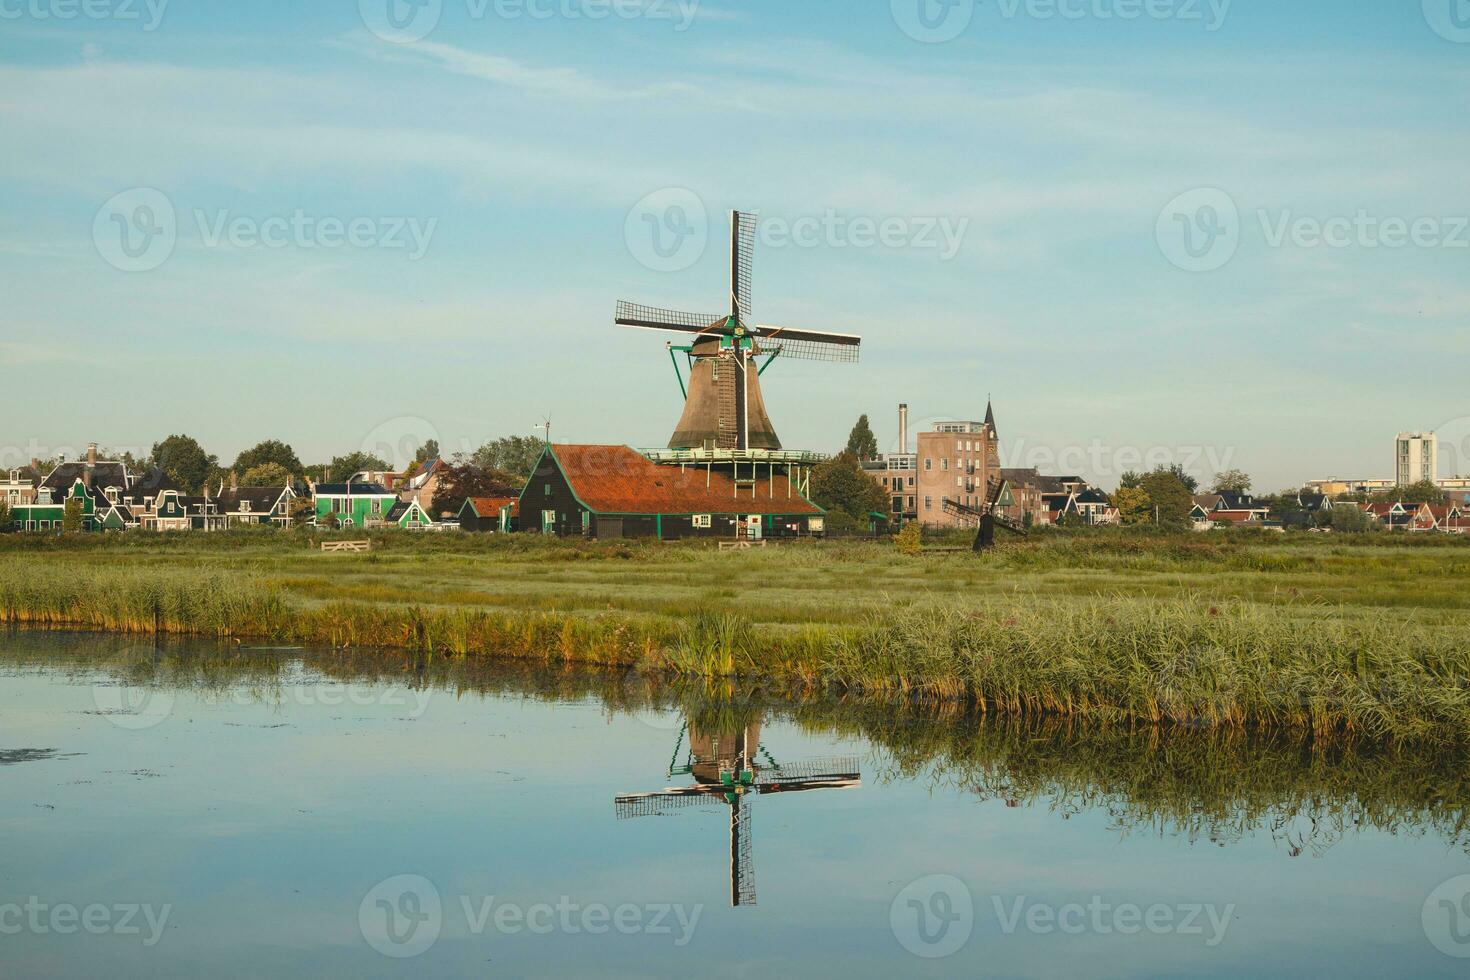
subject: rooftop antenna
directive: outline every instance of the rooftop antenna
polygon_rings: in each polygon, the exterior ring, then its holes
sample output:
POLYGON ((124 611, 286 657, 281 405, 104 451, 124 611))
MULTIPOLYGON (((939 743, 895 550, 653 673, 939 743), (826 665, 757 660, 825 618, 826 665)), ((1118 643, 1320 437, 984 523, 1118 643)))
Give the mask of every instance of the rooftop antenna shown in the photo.
POLYGON ((551 433, 552 421, 549 415, 545 417, 543 422, 537 424, 532 428, 541 428, 545 429, 545 438, 547 447, 551 445, 551 433))

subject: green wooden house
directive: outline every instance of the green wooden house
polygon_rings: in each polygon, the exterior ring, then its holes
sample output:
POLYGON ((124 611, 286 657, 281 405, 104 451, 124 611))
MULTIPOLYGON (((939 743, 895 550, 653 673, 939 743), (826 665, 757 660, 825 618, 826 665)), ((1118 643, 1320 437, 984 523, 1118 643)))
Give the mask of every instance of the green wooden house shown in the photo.
POLYGON ((396 494, 377 483, 352 481, 344 484, 317 484, 313 489, 313 499, 316 523, 320 526, 327 525, 329 516, 334 515, 341 528, 379 526, 386 522, 389 514, 399 501, 396 494))
POLYGON ((58 497, 50 487, 43 486, 39 488, 35 502, 11 505, 11 529, 19 531, 60 531, 64 528, 66 504, 68 500, 77 499, 81 501, 82 518, 81 530, 95 530, 96 501, 81 479, 77 479, 67 494, 58 497))
POLYGON ((406 502, 400 501, 390 510, 385 519, 387 523, 394 524, 401 529, 410 530, 420 530, 433 528, 434 522, 427 512, 425 512, 415 498, 406 502))

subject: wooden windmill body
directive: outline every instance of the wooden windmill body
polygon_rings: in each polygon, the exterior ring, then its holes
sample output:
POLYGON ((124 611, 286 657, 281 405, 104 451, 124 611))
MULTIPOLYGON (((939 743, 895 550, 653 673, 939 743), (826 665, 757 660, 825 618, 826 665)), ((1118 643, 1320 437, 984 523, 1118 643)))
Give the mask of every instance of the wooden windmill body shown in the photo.
POLYGON ((757 223, 755 214, 733 211, 731 215, 730 313, 726 314, 700 314, 619 302, 615 319, 617 325, 682 334, 688 342, 682 345, 668 344, 677 374, 679 352, 688 358, 689 382, 679 381, 685 397, 684 410, 668 445, 675 450, 776 451, 783 447, 767 412, 760 384, 761 375, 777 357, 856 362, 862 340, 859 336, 753 324, 751 312, 751 284, 757 223))

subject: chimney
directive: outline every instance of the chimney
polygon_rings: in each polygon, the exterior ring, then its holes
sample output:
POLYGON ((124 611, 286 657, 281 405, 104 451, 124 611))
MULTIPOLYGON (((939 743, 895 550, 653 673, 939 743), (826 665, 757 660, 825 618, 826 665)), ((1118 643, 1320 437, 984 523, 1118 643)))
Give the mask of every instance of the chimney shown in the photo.
POLYGON ((31 468, 39 474, 42 466, 40 459, 32 456, 31 463, 31 468))
POLYGON ((230 475, 230 486, 232 490, 238 489, 238 476, 235 470, 231 470, 230 475))
POLYGON ((900 454, 907 454, 908 446, 908 407, 906 403, 901 403, 899 407, 899 450, 900 454))
POLYGON ((95 466, 97 462, 97 452, 98 448, 96 443, 89 443, 87 450, 87 462, 88 466, 95 466))

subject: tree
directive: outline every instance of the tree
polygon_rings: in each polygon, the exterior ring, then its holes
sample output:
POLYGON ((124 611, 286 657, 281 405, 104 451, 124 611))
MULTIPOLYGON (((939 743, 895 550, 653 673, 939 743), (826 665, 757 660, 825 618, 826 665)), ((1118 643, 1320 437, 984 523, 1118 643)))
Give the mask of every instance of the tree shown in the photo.
POLYGON ((1358 505, 1351 503, 1341 503, 1319 512, 1318 518, 1322 526, 1330 527, 1333 531, 1343 533, 1363 533, 1373 529, 1375 519, 1358 505))
POLYGON ((876 437, 872 431, 866 414, 862 414, 852 429, 847 441, 845 452, 854 456, 860 461, 875 460, 878 455, 878 449, 876 437))
POLYGON ((433 439, 427 439, 419 448, 414 456, 413 463, 421 465, 429 460, 439 457, 440 453, 438 441, 433 439))
POLYGON ((81 531, 84 513, 84 507, 83 500, 79 497, 71 497, 66 500, 63 511, 62 531, 66 533, 73 533, 81 531))
POLYGON ((1400 501, 1406 503, 1421 504, 1419 503, 1442 504, 1446 499, 1446 495, 1432 480, 1422 480, 1411 485, 1399 487, 1397 495, 1400 501))
POLYGON ((389 469, 389 464, 379 457, 361 451, 334 457, 328 465, 327 470, 331 481, 343 483, 357 473, 367 471, 385 471, 389 469))
POLYGON ((485 470, 497 471, 510 476, 522 485, 529 479, 545 448, 545 441, 537 437, 507 436, 488 441, 470 456, 470 463, 485 470))
POLYGON ((1149 517, 1167 525, 1181 525, 1186 521, 1193 506, 1192 491, 1176 471, 1176 467, 1164 468, 1160 467, 1144 478, 1141 488, 1147 495, 1150 509, 1149 517))
MULTIPOLYGON (((286 470, 289 476, 303 473, 303 465, 291 446, 279 440, 266 440, 242 452, 238 455, 232 468, 236 474, 243 477, 249 470, 267 464, 275 464, 286 470)), ((249 483, 257 486, 272 485, 249 483)))
POLYGON ((12 516, 10 506, 8 502, 0 500, 0 534, 11 530, 12 516))
MULTIPOLYGON (((1130 525, 1152 522, 1153 518, 1152 505, 1148 494, 1139 486, 1121 486, 1113 496, 1114 505, 1118 508, 1123 524, 1130 525)), ((1143 481, 1141 475, 1138 480, 1143 481)))
POLYGON ((240 478, 243 485, 253 487, 283 487, 292 479, 292 474, 284 465, 274 462, 265 462, 252 467, 245 471, 240 478))
POLYGON ((1217 474, 1211 488, 1212 493, 1246 493, 1250 491, 1252 484, 1251 476, 1238 469, 1228 469, 1217 474))
POLYGON ((292 526, 298 527, 304 525, 315 517, 315 504, 309 496, 293 497, 288 505, 288 513, 292 526))
POLYGON ((1123 472, 1120 478, 1119 489, 1137 489, 1141 487, 1144 478, 1142 474, 1132 470, 1123 472))
POLYGON ((154 463, 189 493, 197 493, 210 478, 218 464, 217 457, 207 453, 195 439, 186 435, 172 435, 154 444, 151 453, 154 463))
MULTIPOLYGON (((1198 480, 1193 476, 1180 464, 1173 464, 1168 467, 1166 472, 1175 477, 1190 495, 1197 493, 1199 485, 1198 480)), ((1164 468, 1159 468, 1158 472, 1164 468)))
POLYGON ((456 462, 441 469, 430 507, 432 515, 458 511, 467 497, 494 497, 519 496, 525 482, 497 470, 482 468, 471 463, 456 462))
POLYGON ((855 454, 845 452, 813 468, 811 479, 811 499, 829 512, 838 511, 848 516, 859 526, 866 526, 870 512, 886 513, 888 497, 883 487, 863 470, 855 454))

